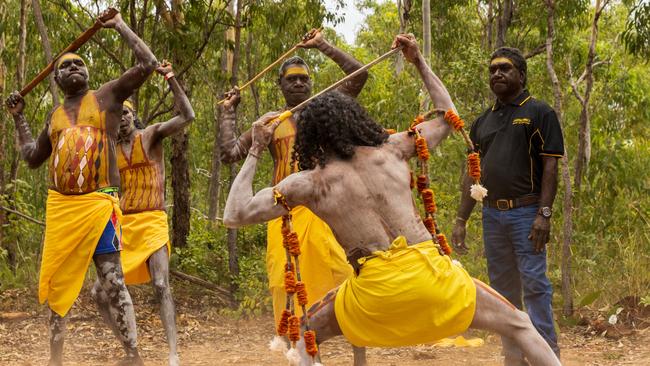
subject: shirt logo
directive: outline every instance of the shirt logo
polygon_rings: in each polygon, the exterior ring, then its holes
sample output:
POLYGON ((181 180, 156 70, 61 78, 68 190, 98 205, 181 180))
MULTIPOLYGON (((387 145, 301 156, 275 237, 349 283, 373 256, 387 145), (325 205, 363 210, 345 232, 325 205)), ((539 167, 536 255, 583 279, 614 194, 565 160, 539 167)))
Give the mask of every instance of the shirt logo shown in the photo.
POLYGON ((528 125, 531 123, 530 119, 526 118, 514 118, 512 122, 513 125, 528 125))

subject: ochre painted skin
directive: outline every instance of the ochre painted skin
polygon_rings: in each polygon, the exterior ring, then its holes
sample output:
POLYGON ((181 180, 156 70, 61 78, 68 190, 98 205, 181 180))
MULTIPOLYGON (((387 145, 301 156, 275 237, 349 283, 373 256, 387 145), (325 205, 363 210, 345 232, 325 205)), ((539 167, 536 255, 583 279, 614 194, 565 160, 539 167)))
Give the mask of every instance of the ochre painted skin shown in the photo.
MULTIPOLYGON (((274 190, 285 195, 290 206, 304 205, 329 224, 339 243, 348 252, 355 248, 363 248, 369 251, 387 250, 396 236, 402 235, 412 244, 432 239, 414 206, 410 185, 409 160, 416 156, 413 138, 405 132, 391 135, 386 142, 378 146, 355 146, 355 156, 345 160, 331 156, 325 166, 290 175, 275 186, 259 190, 254 195, 252 187, 259 156, 273 135, 273 125, 265 125, 270 116, 256 121, 253 127, 255 143, 233 184, 225 208, 223 220, 229 228, 264 222, 287 214, 285 207, 274 204, 274 190)), ((512 308, 481 286, 476 286, 476 308, 470 327, 492 331, 513 340, 533 365, 556 366, 561 364, 550 347, 536 330, 525 313, 512 308)), ((444 110, 455 109, 450 96, 443 83, 432 71, 419 51, 415 38, 399 35, 395 41, 401 47, 406 60, 414 64, 428 91, 433 104, 444 110)), ((327 303, 315 312, 309 323, 316 332, 318 342, 322 342, 330 337, 341 334, 334 311, 336 301, 327 303)), ((418 125, 418 130, 431 150, 438 145, 452 130, 442 117, 418 125)), ((302 357, 301 365, 310 365, 312 360, 304 350, 304 339, 297 343, 302 357)), ((322 146, 326 152, 331 146, 322 146)), ((375 300, 382 301, 378 295, 375 300)))
MULTIPOLYGON (((88 90, 89 75, 85 63, 75 54, 66 54, 56 63, 55 80, 64 94, 64 100, 61 106, 48 117, 39 135, 35 140, 31 135, 30 124, 23 114, 25 102, 18 92, 12 93, 6 103, 13 116, 21 155, 30 168, 37 168, 49 158, 57 162, 51 161, 52 173, 49 183, 63 194, 83 193, 108 185, 118 187, 120 182, 116 161, 115 147, 122 111, 122 102, 146 81, 158 63, 148 47, 126 24, 119 14, 103 25, 107 28, 114 28, 135 55, 138 63, 124 72, 118 79, 102 84, 94 93, 88 90)), ((112 304, 115 321, 119 328, 119 337, 127 351, 126 363, 133 364, 142 364, 135 348, 135 323, 133 307, 122 277, 119 253, 94 256, 100 284, 106 293, 106 300, 112 304)), ((60 365, 62 360, 62 349, 65 325, 64 319, 53 314, 50 318, 50 340, 51 350, 50 365, 60 365)), ((79 212, 81 218, 85 213, 79 212)))
POLYGON ((495 57, 491 62, 492 65, 502 63, 508 63, 512 65, 513 65, 513 63, 510 59, 503 57, 495 57))
POLYGON ((139 132, 136 136, 131 149, 130 156, 128 156, 121 143, 117 150, 117 162, 121 177, 121 185, 120 206, 124 214, 153 210, 165 210, 164 203, 164 188, 163 173, 160 167, 160 162, 154 161, 150 161, 143 146, 142 139, 143 134, 139 132))
POLYGON ((49 139, 53 148, 49 166, 50 188, 64 194, 80 194, 92 192, 110 186, 108 170, 108 140, 106 135, 105 112, 101 112, 94 92, 89 91, 82 99, 76 120, 71 120, 61 105, 55 110, 51 117, 49 139))

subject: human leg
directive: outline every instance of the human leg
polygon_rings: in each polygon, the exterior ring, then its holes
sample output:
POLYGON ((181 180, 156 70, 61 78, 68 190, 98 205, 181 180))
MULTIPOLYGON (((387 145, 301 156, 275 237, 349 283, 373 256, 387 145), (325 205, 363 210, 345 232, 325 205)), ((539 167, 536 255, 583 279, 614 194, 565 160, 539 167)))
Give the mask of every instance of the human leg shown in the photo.
POLYGON ((177 352, 177 332, 175 320, 175 308, 169 284, 169 259, 167 246, 163 246, 148 258, 148 265, 156 298, 160 305, 160 313, 161 319, 166 335, 169 347, 169 365, 174 366, 179 365, 179 360, 177 352))
POLYGON ((50 309, 49 320, 50 353, 50 358, 47 366, 58 366, 62 365, 63 349, 66 326, 66 318, 59 315, 50 309))
POLYGON ((550 347, 533 326, 527 314, 515 308, 483 283, 476 281, 476 306, 475 313, 470 328, 481 329, 495 332, 508 340, 506 344, 513 344, 522 350, 529 362, 534 366, 561 365, 558 358, 550 347))
POLYGON ((547 266, 546 251, 535 253, 532 242, 528 238, 533 222, 537 214, 537 206, 527 206, 513 210, 512 215, 512 229, 510 233, 516 254, 523 287, 524 299, 526 310, 533 324, 542 337, 547 341, 556 354, 560 352, 557 342, 557 336, 555 331, 552 308, 552 286, 546 274, 547 266))
MULTIPOLYGON (((335 336, 343 335, 336 318, 334 310, 335 299, 338 288, 332 290, 323 298, 312 305, 308 310, 310 329, 316 331, 316 342, 319 346, 323 342, 335 336)), ((312 365, 312 359, 306 352, 304 338, 301 338, 296 345, 301 359, 300 366, 307 366, 312 365)))
MULTIPOLYGON (((509 233, 510 227, 506 212, 493 208, 483 207, 483 236, 490 286, 521 311, 522 307, 521 283, 517 260, 509 233)), ((502 337, 503 353, 505 364, 511 366, 519 366, 526 365, 523 354, 512 340, 507 337, 502 337)))
POLYGON ((101 315, 103 320, 112 330, 114 335, 119 339, 120 337, 120 331, 116 325, 110 310, 110 304, 109 299, 107 294, 102 287, 99 280, 96 280, 92 289, 91 290, 91 297, 95 302, 101 315))
POLYGON ((109 306, 109 312, 118 331, 118 336, 128 356, 123 360, 127 364, 144 364, 138 355, 137 346, 137 336, 133 304, 125 284, 121 267, 119 251, 111 253, 94 255, 93 259, 97 270, 97 275, 100 286, 107 295, 109 306))

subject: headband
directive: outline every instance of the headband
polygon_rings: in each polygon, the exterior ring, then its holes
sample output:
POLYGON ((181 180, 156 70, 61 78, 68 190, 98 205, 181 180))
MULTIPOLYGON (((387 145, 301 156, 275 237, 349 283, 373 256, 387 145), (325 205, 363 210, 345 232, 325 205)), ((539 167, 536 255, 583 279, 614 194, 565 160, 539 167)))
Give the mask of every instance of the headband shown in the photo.
POLYGON ((123 107, 124 106, 128 108, 132 111, 136 111, 135 110, 133 103, 129 100, 125 100, 123 103, 123 107))
POLYGON ((497 57, 493 59, 492 58, 491 65, 492 65, 496 63, 508 63, 514 66, 513 62, 509 58, 503 57, 497 57))
POLYGON ((295 66, 294 67, 290 67, 286 69, 283 76, 285 77, 296 74, 305 75, 309 76, 309 74, 305 67, 295 66))
POLYGON ((67 53, 65 54, 59 58, 57 60, 54 67, 58 69, 60 65, 63 61, 70 60, 78 59, 85 63, 82 58, 78 55, 74 53, 67 53))

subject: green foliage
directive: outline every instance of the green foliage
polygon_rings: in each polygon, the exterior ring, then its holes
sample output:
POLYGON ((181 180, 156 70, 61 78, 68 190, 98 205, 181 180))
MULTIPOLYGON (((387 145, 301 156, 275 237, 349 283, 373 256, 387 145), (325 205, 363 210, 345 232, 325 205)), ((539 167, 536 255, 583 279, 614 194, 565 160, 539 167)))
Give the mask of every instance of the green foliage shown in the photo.
MULTIPOLYGON (((602 15, 597 46, 597 61, 605 61, 595 68, 595 83, 590 110, 592 118, 592 155, 582 192, 575 192, 580 206, 574 214, 573 266, 575 295, 583 303, 612 303, 626 295, 648 296, 650 253, 650 179, 645 169, 650 164, 650 67, 647 63, 649 4, 645 1, 613 2, 602 15)), ((161 2, 148 2, 147 10, 137 1, 135 16, 142 25, 138 31, 159 59, 171 59, 176 70, 186 70, 182 77, 197 116, 190 128, 188 157, 191 171, 191 230, 187 248, 173 248, 172 266, 225 287, 237 284, 240 307, 232 312, 238 315, 254 315, 270 309, 265 270, 265 225, 242 228, 238 235, 240 275, 229 274, 225 227, 205 220, 212 149, 215 139, 215 103, 230 86, 230 76, 223 68, 224 55, 235 47, 224 35, 235 18, 224 10, 227 1, 182 1, 183 22, 170 22, 157 8, 161 2)), ((299 41, 304 32, 328 22, 336 26, 324 30, 327 39, 366 63, 387 51, 400 25, 395 1, 356 1, 368 14, 354 45, 347 45, 335 30, 341 20, 340 1, 334 11, 327 11, 321 0, 244 1, 243 5, 240 68, 236 76, 239 86, 299 41)), ((445 0, 432 2, 432 67, 445 83, 461 115, 469 124, 494 101, 487 82, 487 63, 491 51, 486 44, 486 0, 445 0)), ((563 125, 569 157, 574 158, 577 148, 580 107, 569 86, 581 73, 586 61, 593 7, 590 0, 556 1, 555 65, 563 92, 563 125)), ((375 66, 359 99, 377 121, 388 128, 404 129, 419 112, 424 98, 421 82, 414 68, 408 65, 397 75, 394 59, 375 66)), ((3 230, 5 247, 0 250, 0 289, 36 284, 42 228, 12 215, 3 230), (18 266, 15 275, 7 263, 7 245, 16 247, 18 266)), ((439 223, 449 237, 459 199, 458 184, 465 157, 464 144, 455 134, 433 153, 429 168, 440 211, 439 223)), ((112 55, 91 41, 79 51, 87 59, 93 88, 119 75, 124 67, 132 65, 132 53, 114 30, 102 29, 95 36, 112 55)), ((58 0, 41 3, 53 50, 60 50, 80 33, 80 29, 91 24, 93 10, 80 8, 91 2, 58 0)), ((529 52, 544 44, 546 36, 546 10, 542 2, 518 2, 508 33, 508 44, 529 52)), ((17 182, 8 186, 13 207, 38 219, 44 218, 47 183, 47 167, 28 171, 21 162, 17 182)), ((283 97, 276 87, 277 70, 271 71, 243 93, 238 118, 240 131, 245 131, 260 114, 283 108, 283 97)), ((0 6, 0 35, 5 41, 0 57, 8 72, 5 78, 6 90, 20 89, 14 76, 17 67, 18 31, 20 0, 10 0, 0 6)), ((138 112, 144 120, 171 107, 171 97, 163 98, 168 85, 156 74, 138 93, 138 112)), ((563 187, 559 187, 555 204, 548 270, 558 298, 561 281, 562 203, 563 187)), ((480 215, 478 208, 467 225, 470 253, 460 259, 471 274, 487 281, 481 234, 480 215)), ((316 50, 301 50, 296 53, 307 60, 313 72, 315 92, 343 76, 338 66, 316 50)), ((529 58, 529 89, 535 97, 550 102, 553 97, 544 54, 529 58)), ((35 136, 40 130, 52 104, 44 81, 28 96, 26 114, 35 136)), ((27 80, 34 76, 46 62, 30 10, 27 33, 27 80)), ((12 142, 13 124, 7 113, 0 113, 6 136, 0 169, 6 176, 16 155, 12 142)), ((255 190, 268 186, 273 168, 271 159, 265 154, 254 183, 255 190)), ((421 1, 414 1, 407 31, 421 38, 421 1)), ((228 192, 229 167, 222 167, 220 204, 222 208, 228 192)), ((127 1, 97 1, 97 8, 116 3, 129 23, 131 14, 127 1)), ((163 112, 150 122, 164 121, 172 115, 163 112)), ((168 183, 172 169, 167 162, 168 183)), ((166 196, 171 201, 171 187, 166 196)))
POLYGON ((621 34, 627 50, 631 53, 647 59, 650 54, 650 2, 643 0, 638 0, 637 4, 633 6, 628 17, 625 30, 621 34))

